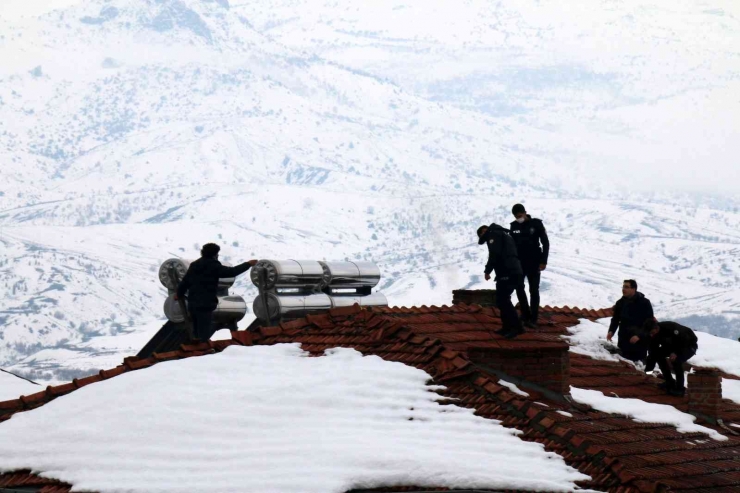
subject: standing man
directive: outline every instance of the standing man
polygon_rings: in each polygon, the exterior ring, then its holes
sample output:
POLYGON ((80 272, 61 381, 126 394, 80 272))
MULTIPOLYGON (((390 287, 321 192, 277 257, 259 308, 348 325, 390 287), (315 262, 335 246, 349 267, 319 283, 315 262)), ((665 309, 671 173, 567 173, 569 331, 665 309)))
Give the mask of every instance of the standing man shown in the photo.
POLYGON ((611 341, 614 334, 619 330, 618 345, 622 357, 634 361, 642 361, 646 360, 650 337, 648 332, 643 329, 646 321, 653 318, 653 309, 649 300, 641 293, 637 291, 637 282, 633 280, 624 280, 622 288, 623 297, 614 305, 614 312, 606 340, 611 341))
POLYGON ((645 371, 649 372, 653 370, 657 361, 662 374, 665 378, 665 384, 658 385, 669 394, 681 397, 685 395, 684 372, 683 364, 697 353, 698 347, 698 340, 693 330, 677 323, 668 321, 659 323, 654 317, 645 321, 645 329, 649 330, 650 336, 649 354, 647 359, 645 371), (676 376, 674 381, 668 361, 669 359, 676 376))
POLYGON ((496 293, 497 306, 500 310, 503 328, 497 332, 508 338, 513 338, 524 332, 519 316, 511 301, 511 296, 517 287, 522 281, 522 269, 517 255, 516 246, 507 229, 494 223, 489 226, 482 226, 478 228, 477 233, 479 240, 479 244, 487 244, 489 252, 489 258, 484 271, 486 281, 491 279, 490 273, 495 271, 496 293))
POLYGON ((549 239, 545 227, 540 219, 533 218, 528 215, 523 204, 515 204, 512 209, 512 213, 515 217, 515 221, 511 222, 511 234, 517 246, 518 257, 521 263, 523 273, 527 280, 529 287, 531 306, 528 301, 523 282, 516 289, 517 296, 522 314, 523 321, 529 328, 536 328, 540 303, 540 296, 539 292, 541 272, 546 269, 549 253, 549 239))
POLYGON ((188 308, 193 326, 194 339, 203 341, 208 340, 213 334, 211 330, 212 315, 218 304, 217 292, 219 279, 235 277, 245 272, 258 262, 255 259, 232 267, 223 266, 218 259, 220 248, 217 244, 210 243, 203 245, 201 251, 201 258, 191 263, 186 274, 178 286, 175 299, 183 298, 187 292, 188 308))

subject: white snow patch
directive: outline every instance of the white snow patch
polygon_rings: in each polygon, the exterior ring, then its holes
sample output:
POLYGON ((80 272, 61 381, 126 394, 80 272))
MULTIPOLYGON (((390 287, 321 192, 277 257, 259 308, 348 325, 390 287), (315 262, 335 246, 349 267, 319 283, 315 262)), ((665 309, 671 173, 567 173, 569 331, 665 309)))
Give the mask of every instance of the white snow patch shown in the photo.
POLYGON ((607 346, 616 350, 616 344, 606 340, 607 328, 603 324, 590 321, 586 319, 579 319, 579 325, 568 328, 568 332, 572 335, 562 336, 571 346, 570 351, 577 354, 585 355, 597 360, 616 361, 620 361, 623 359, 618 356, 609 352, 607 346))
POLYGON ((730 424, 730 426, 738 428, 740 428, 740 425, 738 424, 730 424))
POLYGON ((728 399, 740 404, 740 380, 729 379, 727 378, 723 378, 722 383, 722 394, 723 398, 728 399))
POLYGON ((510 390, 516 394, 522 396, 527 397, 530 395, 520 389, 513 383, 507 381, 501 380, 499 380, 498 383, 506 387, 510 390))
POLYGON ((540 402, 534 402, 534 404, 545 407, 550 407, 550 406, 544 403, 540 402))
POLYGON ((689 361, 693 365, 708 368, 716 368, 730 374, 740 377, 740 358, 737 357, 740 352, 740 342, 730 339, 715 336, 703 332, 695 331, 698 339, 698 349, 697 354, 689 361))
POLYGON ((28 395, 42 391, 44 387, 36 385, 13 374, 4 371, 0 371, 0 401, 16 399, 24 395, 28 395))
POLYGON ((709 428, 694 423, 696 418, 690 414, 684 413, 671 406, 646 402, 638 399, 626 398, 615 398, 606 396, 600 391, 571 387, 571 394, 574 400, 588 405, 603 412, 628 416, 638 422, 651 423, 663 423, 670 424, 676 427, 678 431, 683 433, 696 432, 704 433, 714 440, 721 441, 728 440, 725 436, 709 428))
POLYGON ((573 417, 574 416, 570 413, 565 411, 559 410, 558 409, 557 413, 562 415, 565 416, 569 417, 573 417))
POLYGON ((518 431, 505 428, 499 422, 475 416, 472 410, 438 403, 427 372, 348 349, 334 349, 315 359, 293 344, 268 347, 231 347, 219 354, 164 363, 82 388, 33 411, 16 414, 0 427, 0 472, 24 468, 71 483, 79 490, 143 492, 228 491, 253 492, 335 492, 392 485, 567 491, 578 489, 573 482, 589 478, 565 464, 560 456, 545 451, 542 445, 519 440, 518 431))

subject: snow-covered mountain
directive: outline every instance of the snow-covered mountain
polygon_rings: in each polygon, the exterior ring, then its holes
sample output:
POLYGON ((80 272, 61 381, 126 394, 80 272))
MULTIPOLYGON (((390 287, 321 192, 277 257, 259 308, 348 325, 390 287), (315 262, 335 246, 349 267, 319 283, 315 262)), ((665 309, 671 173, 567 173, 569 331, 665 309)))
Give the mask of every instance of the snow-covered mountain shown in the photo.
MULTIPOLYGON (((509 207, 520 200, 547 225, 554 249, 543 282, 543 303, 603 307, 615 302, 623 278, 635 277, 661 316, 688 319, 695 327, 732 337, 740 336, 740 264, 740 206, 731 193, 738 190, 738 101, 727 96, 740 93, 738 8, 685 1, 668 8, 640 2, 587 2, 560 11, 529 0, 509 6, 487 2, 405 1, 325 3, 315 0, 230 3, 226 0, 99 0, 73 3, 39 16, 0 16, 0 268, 0 365, 41 380, 67 379, 95 368, 111 367, 138 349, 161 323, 164 292, 155 275, 160 262, 172 256, 195 258, 202 242, 219 241, 227 261, 266 258, 366 259, 378 262, 384 275, 381 288, 394 305, 449 304, 452 289, 481 287, 485 250, 474 242, 478 225, 510 221, 509 207), (699 196, 686 191, 715 190, 699 196)), ((242 277, 233 290, 251 300, 256 290, 242 277)))

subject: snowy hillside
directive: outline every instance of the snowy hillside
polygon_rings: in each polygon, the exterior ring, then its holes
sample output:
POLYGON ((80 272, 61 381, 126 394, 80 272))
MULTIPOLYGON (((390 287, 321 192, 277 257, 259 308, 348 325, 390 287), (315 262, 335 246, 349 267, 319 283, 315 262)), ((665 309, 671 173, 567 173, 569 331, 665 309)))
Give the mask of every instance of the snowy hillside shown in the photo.
MULTIPOLYGON (((727 192, 738 183, 737 147, 736 102, 724 103, 726 95, 740 91, 738 58, 733 55, 740 30, 736 11, 678 1, 666 17, 647 5, 600 5, 556 13, 523 1, 517 9, 478 2, 408 2, 350 3, 340 9, 320 2, 136 1, 81 1, 38 16, 0 16, 0 281, 0 365, 39 379, 64 379, 118 363, 161 325, 164 292, 155 275, 160 261, 173 256, 195 257, 202 242, 219 241, 227 262, 258 258, 364 259, 378 261, 384 275, 382 290, 394 305, 449 304, 452 289, 484 287, 482 269, 486 252, 474 242, 477 225, 510 220, 510 205, 521 200, 548 226, 554 248, 543 282, 543 303, 603 307, 617 300, 622 278, 636 277, 661 316, 688 319, 696 327, 734 338, 740 335, 740 259, 740 204, 725 194, 694 197, 672 186, 690 169, 697 184, 727 192)), ((250 300, 256 294, 245 277, 233 289, 250 300)))

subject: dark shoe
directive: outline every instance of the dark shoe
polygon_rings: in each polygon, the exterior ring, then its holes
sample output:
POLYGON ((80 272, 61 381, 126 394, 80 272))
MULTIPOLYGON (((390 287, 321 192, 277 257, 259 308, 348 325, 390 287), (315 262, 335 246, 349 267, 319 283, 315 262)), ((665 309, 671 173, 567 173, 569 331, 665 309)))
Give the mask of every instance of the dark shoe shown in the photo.
POLYGON ((525 331, 523 327, 519 327, 521 328, 516 328, 502 335, 507 339, 513 339, 522 334, 526 332, 525 331))
POLYGON ((499 335, 503 335, 507 333, 512 330, 510 328, 504 327, 504 328, 494 331, 495 333, 499 335))
POLYGON ((667 393, 672 396, 683 397, 685 396, 686 389, 684 388, 674 388, 668 390, 667 393))
POLYGON ((663 382, 658 385, 658 387, 660 390, 667 391, 672 390, 674 386, 671 383, 667 382, 663 382))
POLYGON ((538 325, 536 321, 529 321, 523 324, 525 325, 525 326, 532 329, 537 329, 538 327, 538 325))

